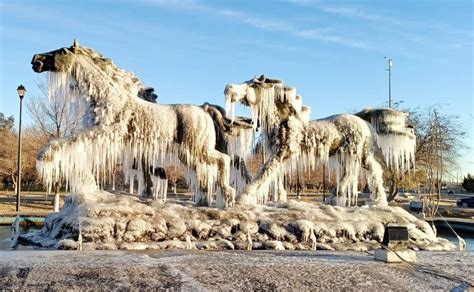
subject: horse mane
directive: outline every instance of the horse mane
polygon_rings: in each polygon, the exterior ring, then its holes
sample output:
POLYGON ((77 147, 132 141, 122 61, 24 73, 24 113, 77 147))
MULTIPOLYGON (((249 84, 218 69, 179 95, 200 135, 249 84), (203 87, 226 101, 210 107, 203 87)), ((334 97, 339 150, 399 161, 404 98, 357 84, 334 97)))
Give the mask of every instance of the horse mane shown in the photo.
POLYGON ((149 88, 147 88, 142 84, 140 80, 133 72, 125 70, 121 68, 114 64, 112 60, 97 52, 90 48, 80 45, 75 41, 73 45, 69 49, 70 52, 75 55, 84 57, 97 67, 104 73, 126 90, 131 91, 137 90, 137 96, 144 93, 151 98, 153 98, 153 90, 151 87, 151 93, 149 92, 149 88))

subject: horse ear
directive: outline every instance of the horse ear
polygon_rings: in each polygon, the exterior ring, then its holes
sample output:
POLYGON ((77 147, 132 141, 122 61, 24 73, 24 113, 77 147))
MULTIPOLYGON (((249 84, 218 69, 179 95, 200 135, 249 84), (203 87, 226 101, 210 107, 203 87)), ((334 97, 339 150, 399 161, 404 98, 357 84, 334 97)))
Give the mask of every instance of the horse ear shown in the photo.
POLYGON ((78 39, 74 39, 74 41, 72 47, 74 48, 78 48, 80 46, 78 41, 76 40, 78 39))

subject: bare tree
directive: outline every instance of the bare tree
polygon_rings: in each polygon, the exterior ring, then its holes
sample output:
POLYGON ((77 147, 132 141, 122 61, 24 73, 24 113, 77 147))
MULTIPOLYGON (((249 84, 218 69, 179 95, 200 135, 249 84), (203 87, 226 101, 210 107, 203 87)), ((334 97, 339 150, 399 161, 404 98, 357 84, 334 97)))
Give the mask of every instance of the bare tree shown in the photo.
POLYGON ((417 148, 417 167, 424 171, 425 174, 424 183, 427 193, 424 199, 426 208, 425 213, 429 216, 434 216, 437 212, 441 195, 443 176, 446 173, 456 165, 456 160, 459 155, 459 151, 463 146, 462 139, 465 133, 457 120, 457 116, 445 114, 441 113, 436 107, 431 107, 419 124, 418 137, 419 135, 419 144, 417 148))
POLYGON ((415 154, 416 172, 407 174, 397 174, 388 170, 386 177, 389 188, 388 195, 389 201, 395 198, 401 185, 408 186, 423 187, 423 192, 426 193, 423 198, 424 204, 424 211, 427 216, 434 216, 437 212, 441 196, 441 192, 443 177, 449 170, 456 166, 456 160, 459 156, 459 151, 464 146, 462 142, 465 133, 456 116, 440 112, 437 106, 433 106, 425 110, 413 110, 410 114, 411 123, 414 127, 416 137, 417 141, 415 154))
POLYGON ((0 139, 2 142, 2 147, 0 147, 0 175, 4 182, 12 182, 16 193, 17 181, 16 182, 17 165, 16 161, 17 149, 17 134, 13 130, 13 123, 11 127, 0 129, 0 139))
POLYGON ((166 167, 166 174, 168 177, 169 182, 171 183, 173 194, 176 195, 177 193, 177 187, 178 181, 184 177, 186 172, 186 168, 182 165, 178 163, 179 164, 171 165, 166 167))
MULTIPOLYGON (((17 178, 18 172, 17 167, 17 151, 18 135, 13 128, 13 123, 11 123, 11 127, 0 129, 0 141, 2 141, 2 147, 0 147, 0 176, 5 181, 13 183, 15 193, 17 188, 17 178)), ((21 170, 23 179, 21 184, 34 182, 37 178, 36 167, 36 154, 41 147, 43 147, 46 142, 44 136, 40 135, 32 128, 26 128, 23 134, 22 161, 22 166, 21 170)))
POLYGON ((41 96, 32 97, 28 105, 29 112, 38 128, 47 136, 53 138, 61 138, 69 135, 77 131, 82 125, 83 118, 85 111, 84 107, 77 103, 71 101, 75 99, 60 91, 50 94, 45 80, 39 79, 37 85, 41 92, 41 96))

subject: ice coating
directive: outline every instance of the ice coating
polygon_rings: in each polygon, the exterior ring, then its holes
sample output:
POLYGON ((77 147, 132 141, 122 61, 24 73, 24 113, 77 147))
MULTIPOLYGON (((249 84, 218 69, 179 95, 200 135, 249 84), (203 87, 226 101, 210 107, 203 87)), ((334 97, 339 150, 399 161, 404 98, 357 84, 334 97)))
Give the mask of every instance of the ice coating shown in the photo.
POLYGON ((374 151, 376 147, 380 147, 388 166, 403 172, 414 166, 414 151, 415 141, 412 129, 406 125, 406 113, 390 109, 386 111, 383 109, 367 112, 368 118, 359 114, 355 115, 344 114, 332 116, 321 120, 309 121, 310 108, 304 105, 301 98, 294 87, 286 86, 280 80, 268 79, 263 75, 240 84, 228 84, 225 90, 226 102, 229 106, 239 102, 251 108, 255 124, 260 125, 264 144, 270 157, 262 168, 254 181, 247 188, 239 200, 251 204, 268 202, 269 193, 273 191, 275 199, 278 193, 284 194, 283 186, 279 181, 283 181, 283 175, 291 175, 297 171, 313 170, 321 164, 325 165, 330 173, 334 173, 336 180, 336 198, 332 198, 336 204, 343 206, 355 205, 357 201, 359 177, 362 169, 371 191, 374 204, 387 205, 385 190, 383 184, 383 169, 376 159, 374 151))
MULTIPOLYGON (((381 167, 374 158, 374 145, 384 148, 382 139, 376 140, 377 136, 397 134, 409 138, 410 129, 397 114, 382 114, 380 119, 377 111, 368 112, 368 120, 354 115, 338 115, 315 121, 309 121, 310 108, 303 104, 294 87, 286 86, 280 81, 261 77, 239 85, 226 87, 228 109, 234 113, 236 101, 252 107, 253 124, 246 124, 233 114, 230 120, 222 119, 223 128, 229 130, 226 142, 218 146, 218 123, 211 112, 218 114, 212 106, 170 105, 151 104, 137 97, 147 90, 134 75, 117 68, 111 61, 92 51, 76 44, 72 47, 36 56, 33 61, 35 72, 50 71, 51 93, 63 92, 73 99, 85 102, 88 107, 82 132, 52 143, 40 154, 38 166, 47 185, 63 176, 76 195, 69 197, 62 211, 49 216, 42 232, 20 238, 25 242, 56 248, 113 249, 197 248, 208 249, 238 248, 255 249, 313 249, 318 248, 341 249, 368 249, 379 247, 384 226, 391 224, 407 226, 413 248, 434 249, 453 249, 452 243, 437 238, 427 223, 416 218, 399 208, 385 207, 381 167), (337 177, 337 188, 334 200, 340 206, 356 205, 359 173, 365 174, 372 192, 374 207, 344 208, 295 202, 286 203, 287 195, 283 185, 283 176, 313 169, 322 163, 337 177), (188 202, 165 202, 167 181, 156 168, 180 163, 188 166, 187 179, 193 191, 193 200, 201 205, 208 206, 214 201, 220 209, 233 204, 233 191, 228 182, 241 192, 240 201, 264 204, 272 200, 278 207, 261 206, 239 207, 222 210, 195 208, 188 202), (140 194, 146 186, 144 173, 151 172, 152 193, 157 201, 140 200, 135 197, 107 193, 99 190, 113 175, 119 164, 130 181, 131 193, 137 187, 140 194), (245 174, 245 159, 253 148, 254 127, 259 127, 268 159, 254 179, 245 174), (234 132, 228 124, 240 124, 234 132), (217 152, 218 147, 224 152, 229 152, 230 156, 217 152), (229 171, 232 156, 234 167, 229 171)), ((401 145, 389 157, 411 156, 401 145)), ((391 165, 409 165, 400 159, 391 165)))
POLYGON ((402 174, 407 172, 415 166, 415 155, 416 139, 408 139, 404 136, 394 135, 382 135, 378 135, 377 142, 383 153, 385 160, 386 164, 390 167, 394 168, 397 172, 402 174))
POLYGON ((224 198, 221 208, 232 205, 235 190, 229 186, 229 173, 230 157, 215 150, 216 136, 213 120, 201 107, 190 105, 170 105, 152 104, 139 98, 137 93, 145 88, 133 73, 126 72, 118 68, 109 60, 89 49, 76 45, 47 53, 35 55, 32 64, 36 72, 51 71, 52 92, 58 89, 74 91, 69 95, 85 99, 89 109, 85 124, 88 125, 84 130, 70 137, 53 142, 39 154, 38 168, 46 185, 50 188, 53 181, 63 178, 74 193, 93 194, 97 189, 97 185, 107 180, 115 170, 116 165, 121 165, 125 171, 132 169, 133 162, 144 160, 146 168, 164 165, 167 161, 182 162, 194 173, 193 186, 206 194, 206 200, 201 200, 203 196, 196 196, 200 203, 212 204, 216 183, 222 191, 224 198))
POLYGON ((231 155, 236 155, 242 159, 246 159, 252 154, 254 147, 255 131, 252 127, 248 129, 239 129, 238 134, 234 135, 228 135, 227 148, 227 152, 231 155))
POLYGON ((318 249, 355 250, 367 250, 379 248, 382 240, 385 225, 407 226, 410 240, 409 248, 428 250, 454 250, 456 246, 445 239, 437 238, 428 223, 415 217, 399 207, 354 207, 342 208, 337 206, 319 205, 302 202, 291 201, 278 207, 262 206, 221 210, 206 207, 195 208, 184 202, 151 202, 146 204, 134 197, 100 192, 92 200, 82 200, 78 197, 68 197, 62 211, 49 216, 42 230, 19 236, 20 243, 27 243, 47 247, 66 249, 77 249, 81 236, 83 249, 189 249, 190 242, 192 249, 285 249, 312 250, 315 244, 318 249))
POLYGON ((224 94, 226 98, 226 111, 234 117, 235 105, 238 102, 250 107, 252 112, 252 120, 255 126, 259 126, 265 132, 270 132, 286 117, 281 117, 284 110, 286 115, 300 113, 302 106, 302 100, 301 96, 296 94, 296 88, 289 86, 285 86, 281 81, 268 79, 262 75, 259 79, 255 78, 240 84, 228 84, 224 90, 224 94))
POLYGON ((373 126, 377 134, 377 144, 381 150, 384 157, 385 162, 387 166, 395 170, 395 172, 402 175, 410 170, 415 168, 415 161, 416 139, 413 129, 407 122, 408 113, 388 108, 368 108, 356 114, 362 118, 370 122, 373 126))

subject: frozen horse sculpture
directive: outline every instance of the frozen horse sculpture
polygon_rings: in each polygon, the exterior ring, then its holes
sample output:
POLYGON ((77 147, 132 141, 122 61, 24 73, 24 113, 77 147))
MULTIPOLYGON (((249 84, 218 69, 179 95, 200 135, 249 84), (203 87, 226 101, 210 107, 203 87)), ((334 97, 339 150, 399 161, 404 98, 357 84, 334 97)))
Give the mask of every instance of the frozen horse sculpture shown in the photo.
POLYGON ((73 191, 85 193, 94 192, 97 188, 97 181, 106 179, 117 162, 121 162, 123 169, 132 169, 133 160, 144 159, 147 165, 153 167, 180 160, 192 170, 193 183, 207 190, 207 195, 196 198, 197 203, 210 205, 215 183, 219 185, 221 192, 217 192, 219 207, 223 208, 234 205, 235 190, 229 186, 229 175, 230 157, 215 149, 216 135, 212 118, 199 106, 182 104, 174 105, 150 104, 137 96, 144 87, 133 73, 125 71, 115 66, 110 59, 105 58, 91 49, 81 46, 75 41, 71 47, 34 55, 32 62, 33 70, 38 73, 48 71, 52 90, 74 90, 74 96, 87 103, 88 107, 84 130, 70 137, 50 143, 39 156, 38 166, 46 184, 50 186, 53 179, 65 178, 73 191))
MULTIPOLYGON (((281 81, 266 78, 262 75, 259 79, 255 78, 241 84, 230 84, 226 86, 225 92, 228 108, 234 108, 233 104, 239 101, 245 105, 250 106, 253 112, 253 118, 263 126, 272 154, 260 171, 256 178, 238 198, 240 202, 264 202, 271 181, 281 176, 283 170, 290 172, 295 170, 298 163, 304 169, 313 169, 318 165, 323 163, 336 173, 338 204, 345 205, 356 204, 358 180, 360 168, 364 169, 372 194, 373 202, 378 205, 387 205, 386 194, 383 186, 382 169, 379 163, 374 159, 374 152, 376 137, 375 131, 371 125, 358 116, 346 114, 332 116, 321 120, 309 121, 310 108, 302 105, 302 101, 294 88, 285 86, 281 81)), ((403 158, 412 157, 413 150, 410 143, 403 151, 396 152, 383 149, 388 157, 394 157, 400 153, 406 154, 403 158)), ((377 126, 381 129, 386 129, 389 137, 394 133, 390 130, 396 126, 386 127, 382 118, 377 126)), ((404 131, 406 115, 402 115, 403 123, 397 127, 404 131)))

